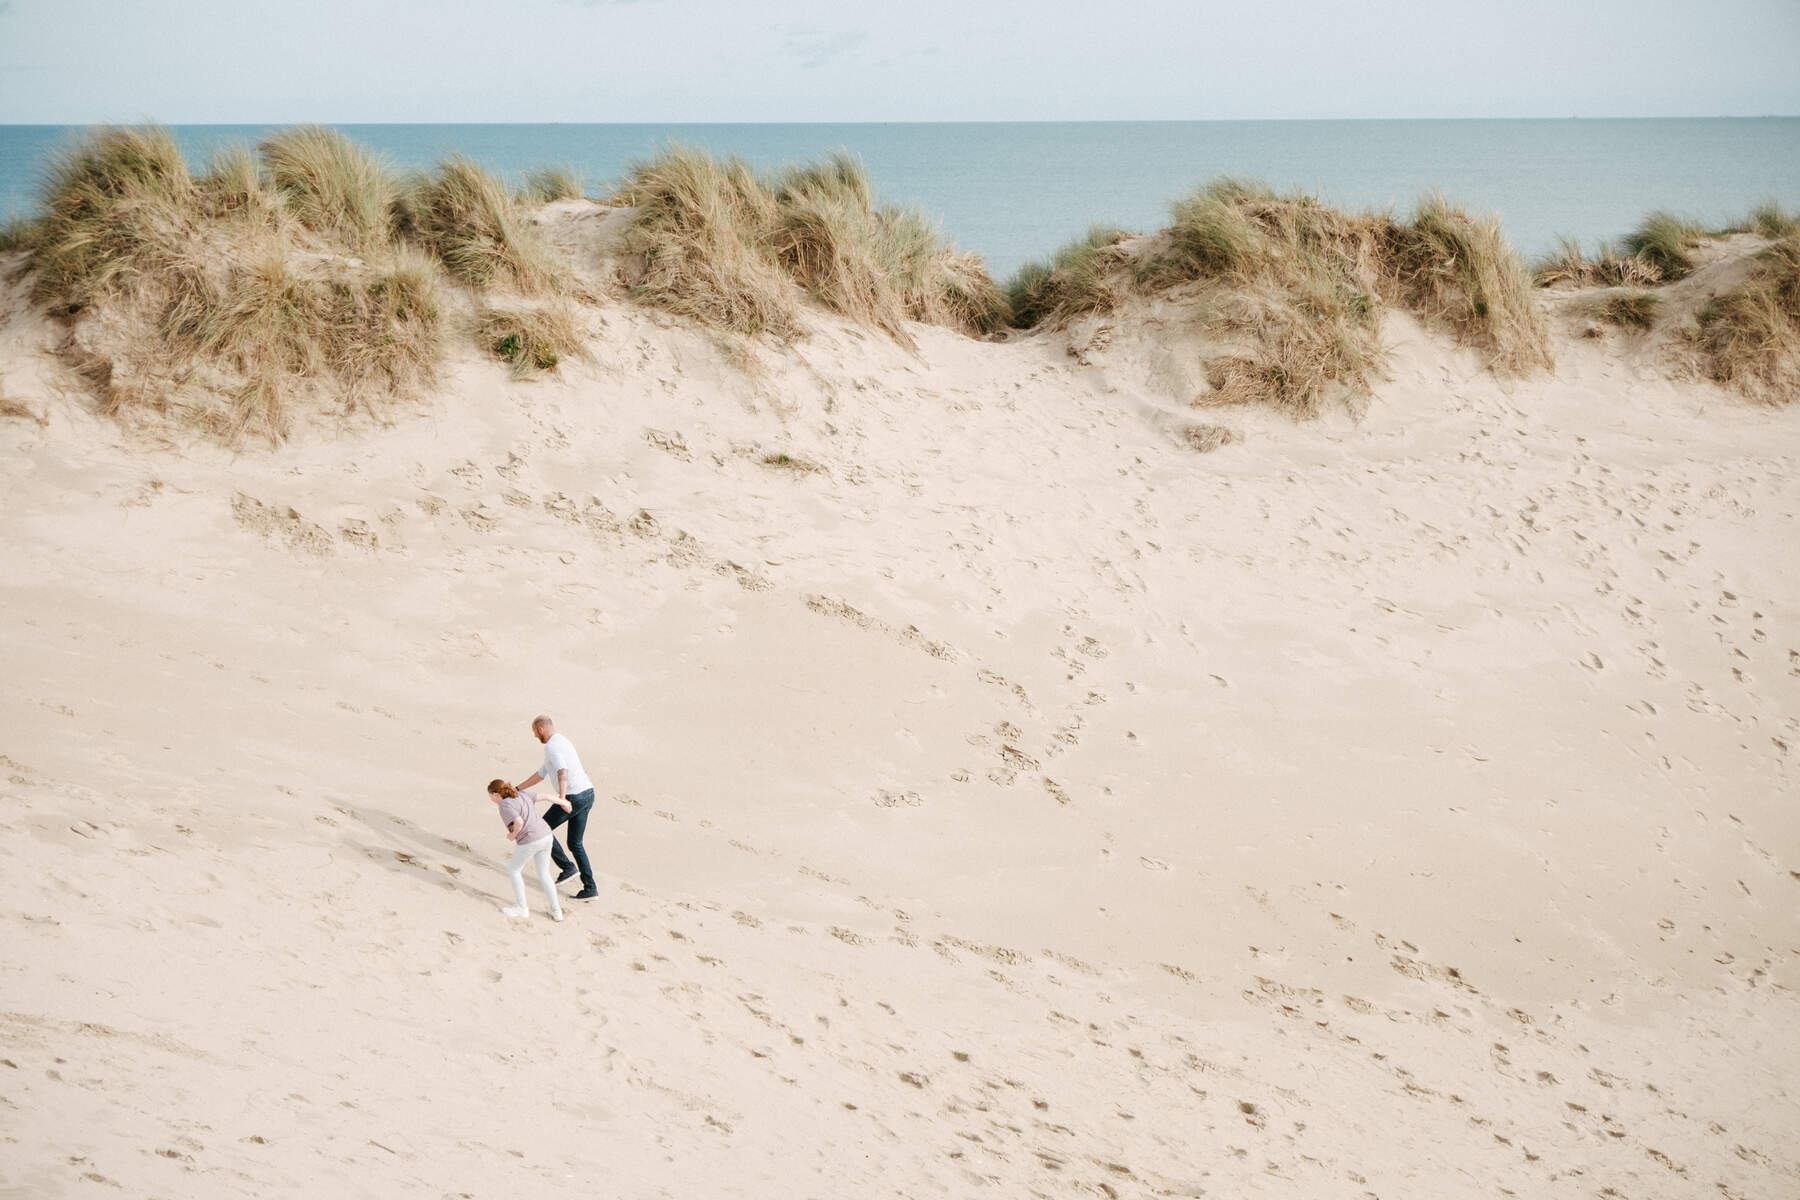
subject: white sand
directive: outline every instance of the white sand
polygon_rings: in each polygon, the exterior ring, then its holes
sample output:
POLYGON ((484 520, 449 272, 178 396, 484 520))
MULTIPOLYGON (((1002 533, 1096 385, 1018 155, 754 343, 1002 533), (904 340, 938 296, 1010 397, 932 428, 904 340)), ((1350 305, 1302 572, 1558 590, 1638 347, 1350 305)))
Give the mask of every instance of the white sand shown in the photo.
POLYGON ((277 452, 148 439, 94 416, 47 352, 57 332, 17 313, 0 334, 0 389, 49 421, 0 420, 0 796, 0 1196, 746 1196, 1792 1197, 1800 1194, 1800 557, 1797 417, 1658 376, 1619 339, 1561 342, 1556 377, 1508 385, 1397 317, 1392 372, 1362 423, 1231 414, 1247 441, 1202 457, 1178 442, 1194 365, 1168 331, 980 344, 921 328, 919 356, 830 322, 748 381, 702 336, 613 303, 591 362, 524 385, 467 356, 431 403, 379 430, 305 431, 277 452), (504 835, 481 785, 536 765, 528 719, 551 711, 600 782, 589 842, 603 892, 561 924, 505 920, 504 835), (778 452, 819 464, 812 474, 763 465, 778 452))

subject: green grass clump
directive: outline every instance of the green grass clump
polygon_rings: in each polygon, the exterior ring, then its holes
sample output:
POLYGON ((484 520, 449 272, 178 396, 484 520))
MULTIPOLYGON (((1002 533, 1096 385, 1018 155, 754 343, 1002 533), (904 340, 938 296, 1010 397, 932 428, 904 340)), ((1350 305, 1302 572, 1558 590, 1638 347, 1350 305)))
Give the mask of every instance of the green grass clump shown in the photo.
POLYGON ((571 168, 563 166, 551 166, 534 169, 526 173, 517 194, 520 204, 540 205, 558 201, 585 199, 585 191, 580 175, 571 168))
POLYGON ((1123 295, 1115 276, 1126 258, 1120 246, 1130 235, 1112 226, 1092 225, 1086 235, 1060 248, 1051 260, 1027 262, 1009 282, 1007 292, 1014 323, 1025 329, 1047 322, 1059 324, 1079 315, 1111 311, 1123 295))
POLYGON ((565 305, 559 303, 541 306, 490 307, 484 310, 477 325, 477 341, 490 353, 510 365, 514 378, 526 378, 539 372, 554 370, 564 358, 585 355, 584 340, 572 314, 565 305))
POLYGON ((1749 277, 1739 286, 1712 299, 1699 313, 1698 347, 1711 377, 1766 402, 1785 405, 1800 397, 1800 233, 1789 233, 1755 258, 1749 277))
POLYGON ((1695 265, 1689 252, 1706 233, 1693 223, 1663 211, 1656 211, 1647 216, 1634 231, 1623 239, 1623 245, 1629 253, 1655 267, 1664 280, 1673 281, 1690 274, 1695 265))
POLYGON ((1417 204, 1410 224, 1392 226, 1387 232, 1383 271, 1407 306, 1425 318, 1449 326, 1463 342, 1484 351, 1491 368, 1513 375, 1553 366, 1547 327, 1532 294, 1532 278, 1503 236, 1497 218, 1477 219, 1454 207, 1437 194, 1428 194, 1417 204))
POLYGON ((458 155, 439 165, 435 173, 411 180, 400 205, 404 230, 437 256, 451 275, 474 286, 507 285, 527 296, 557 291, 562 284, 539 237, 521 219, 513 200, 497 177, 458 155))
POLYGON ((281 131, 265 139, 257 148, 273 186, 286 208, 309 229, 338 238, 356 248, 383 244, 392 236, 397 184, 383 163, 340 133, 320 126, 303 126, 281 131))
POLYGON ((884 242, 869 183, 861 163, 844 152, 819 163, 790 168, 778 177, 773 192, 773 217, 766 236, 777 262, 790 279, 834 311, 909 343, 903 324, 909 315, 893 282, 884 250, 910 253, 896 241, 884 242))

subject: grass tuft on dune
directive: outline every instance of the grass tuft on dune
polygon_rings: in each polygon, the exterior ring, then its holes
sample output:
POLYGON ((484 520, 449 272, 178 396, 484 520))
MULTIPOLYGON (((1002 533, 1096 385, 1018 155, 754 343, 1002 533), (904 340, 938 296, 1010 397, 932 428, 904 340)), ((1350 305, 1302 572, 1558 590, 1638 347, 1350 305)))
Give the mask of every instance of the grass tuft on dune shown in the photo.
POLYGON ((1695 224, 1664 211, 1657 211, 1647 215, 1637 228, 1622 240, 1627 252, 1656 268, 1662 280, 1672 281, 1682 278, 1693 271, 1694 265, 1690 252, 1706 233, 1695 224))
POLYGON ((537 295, 560 290, 560 280, 539 237, 521 219, 514 201, 498 178, 459 155, 443 161, 433 174, 412 178, 399 198, 400 226, 406 234, 417 239, 440 260, 452 276, 474 287, 509 286, 523 295, 537 295))
POLYGON ((1698 342, 1709 376, 1766 403, 1786 405, 1800 395, 1800 230, 1789 233, 1757 256, 1747 279, 1738 286, 1713 298, 1700 310, 1698 342))
POLYGON ((518 201, 523 204, 540 205, 560 201, 585 199, 585 189, 580 175, 571 168, 564 166, 551 166, 532 170, 526 173, 517 195, 518 201))
POLYGON ((486 351, 510 366, 514 377, 522 379, 556 368, 563 359, 585 354, 585 342, 572 312, 565 304, 553 303, 548 305, 488 307, 480 314, 476 330, 477 341, 486 351))
POLYGON ((976 257, 959 252, 916 212, 877 207, 863 164, 847 153, 789 168, 771 179, 760 176, 741 160, 678 147, 636 167, 617 193, 619 202, 637 208, 627 244, 635 259, 626 275, 633 294, 659 307, 733 334, 796 337, 805 298, 910 345, 906 320, 940 324, 980 337, 1005 324, 1005 298, 976 257))
POLYGON ((1009 284, 1016 323, 1028 327, 1116 309, 1129 295, 1178 295, 1193 306, 1202 327, 1227 347, 1210 362, 1208 403, 1264 403, 1304 417, 1316 414, 1329 398, 1339 397, 1355 407, 1371 388, 1385 355, 1379 333, 1384 303, 1405 307, 1483 352, 1492 368, 1510 374, 1549 366, 1548 333, 1530 292, 1530 278, 1493 220, 1477 220, 1434 195, 1422 199, 1408 224, 1381 214, 1344 213, 1303 192, 1279 193, 1256 181, 1222 177, 1173 205, 1171 226, 1129 249, 1119 231, 1100 226, 1061 250, 1051 262, 1028 264, 1009 284))
POLYGON ((338 132, 318 126, 303 126, 274 133, 259 144, 259 151, 274 187, 288 210, 312 231, 336 237, 353 246, 378 245, 388 240, 392 232, 398 186, 383 162, 338 132))

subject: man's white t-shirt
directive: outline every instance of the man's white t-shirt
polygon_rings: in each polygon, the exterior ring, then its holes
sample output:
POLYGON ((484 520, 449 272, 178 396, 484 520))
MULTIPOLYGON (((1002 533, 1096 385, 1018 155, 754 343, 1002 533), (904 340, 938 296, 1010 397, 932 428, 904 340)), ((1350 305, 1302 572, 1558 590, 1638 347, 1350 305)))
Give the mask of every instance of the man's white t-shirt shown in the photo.
POLYGON ((576 751, 569 739, 560 733, 555 733, 544 744, 545 759, 539 771, 548 786, 554 791, 558 786, 558 769, 567 771, 566 790, 564 794, 572 796, 592 789, 593 785, 583 769, 576 751))

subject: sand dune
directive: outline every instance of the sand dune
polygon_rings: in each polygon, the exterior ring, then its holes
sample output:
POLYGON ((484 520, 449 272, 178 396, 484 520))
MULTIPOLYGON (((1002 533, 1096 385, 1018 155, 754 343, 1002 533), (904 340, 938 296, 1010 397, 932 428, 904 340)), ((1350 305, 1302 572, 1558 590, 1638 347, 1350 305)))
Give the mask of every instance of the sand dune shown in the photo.
POLYGON ((614 302, 591 309, 594 359, 524 383, 468 353, 420 408, 244 453, 99 418, 52 353, 59 331, 15 299, 0 339, 0 393, 34 417, 6 419, 0 763, 4 983, 0 983, 0 1194, 598 1196, 1791 1196, 1800 1190, 1800 821, 1797 429, 1791 416, 1667 374, 1641 339, 1560 329, 1555 375, 1507 383, 1403 315, 1388 318, 1389 372, 1361 421, 1190 409, 1199 352, 1174 328, 1116 316, 994 344, 915 326, 918 353, 814 313, 809 337, 743 371, 735 353, 681 324, 614 302), (560 925, 503 919, 505 841, 481 784, 535 766, 527 720, 554 712, 600 781, 590 841, 603 892, 560 925), (1195 420, 1228 426, 1237 440, 1202 456, 1186 437, 1195 420))

